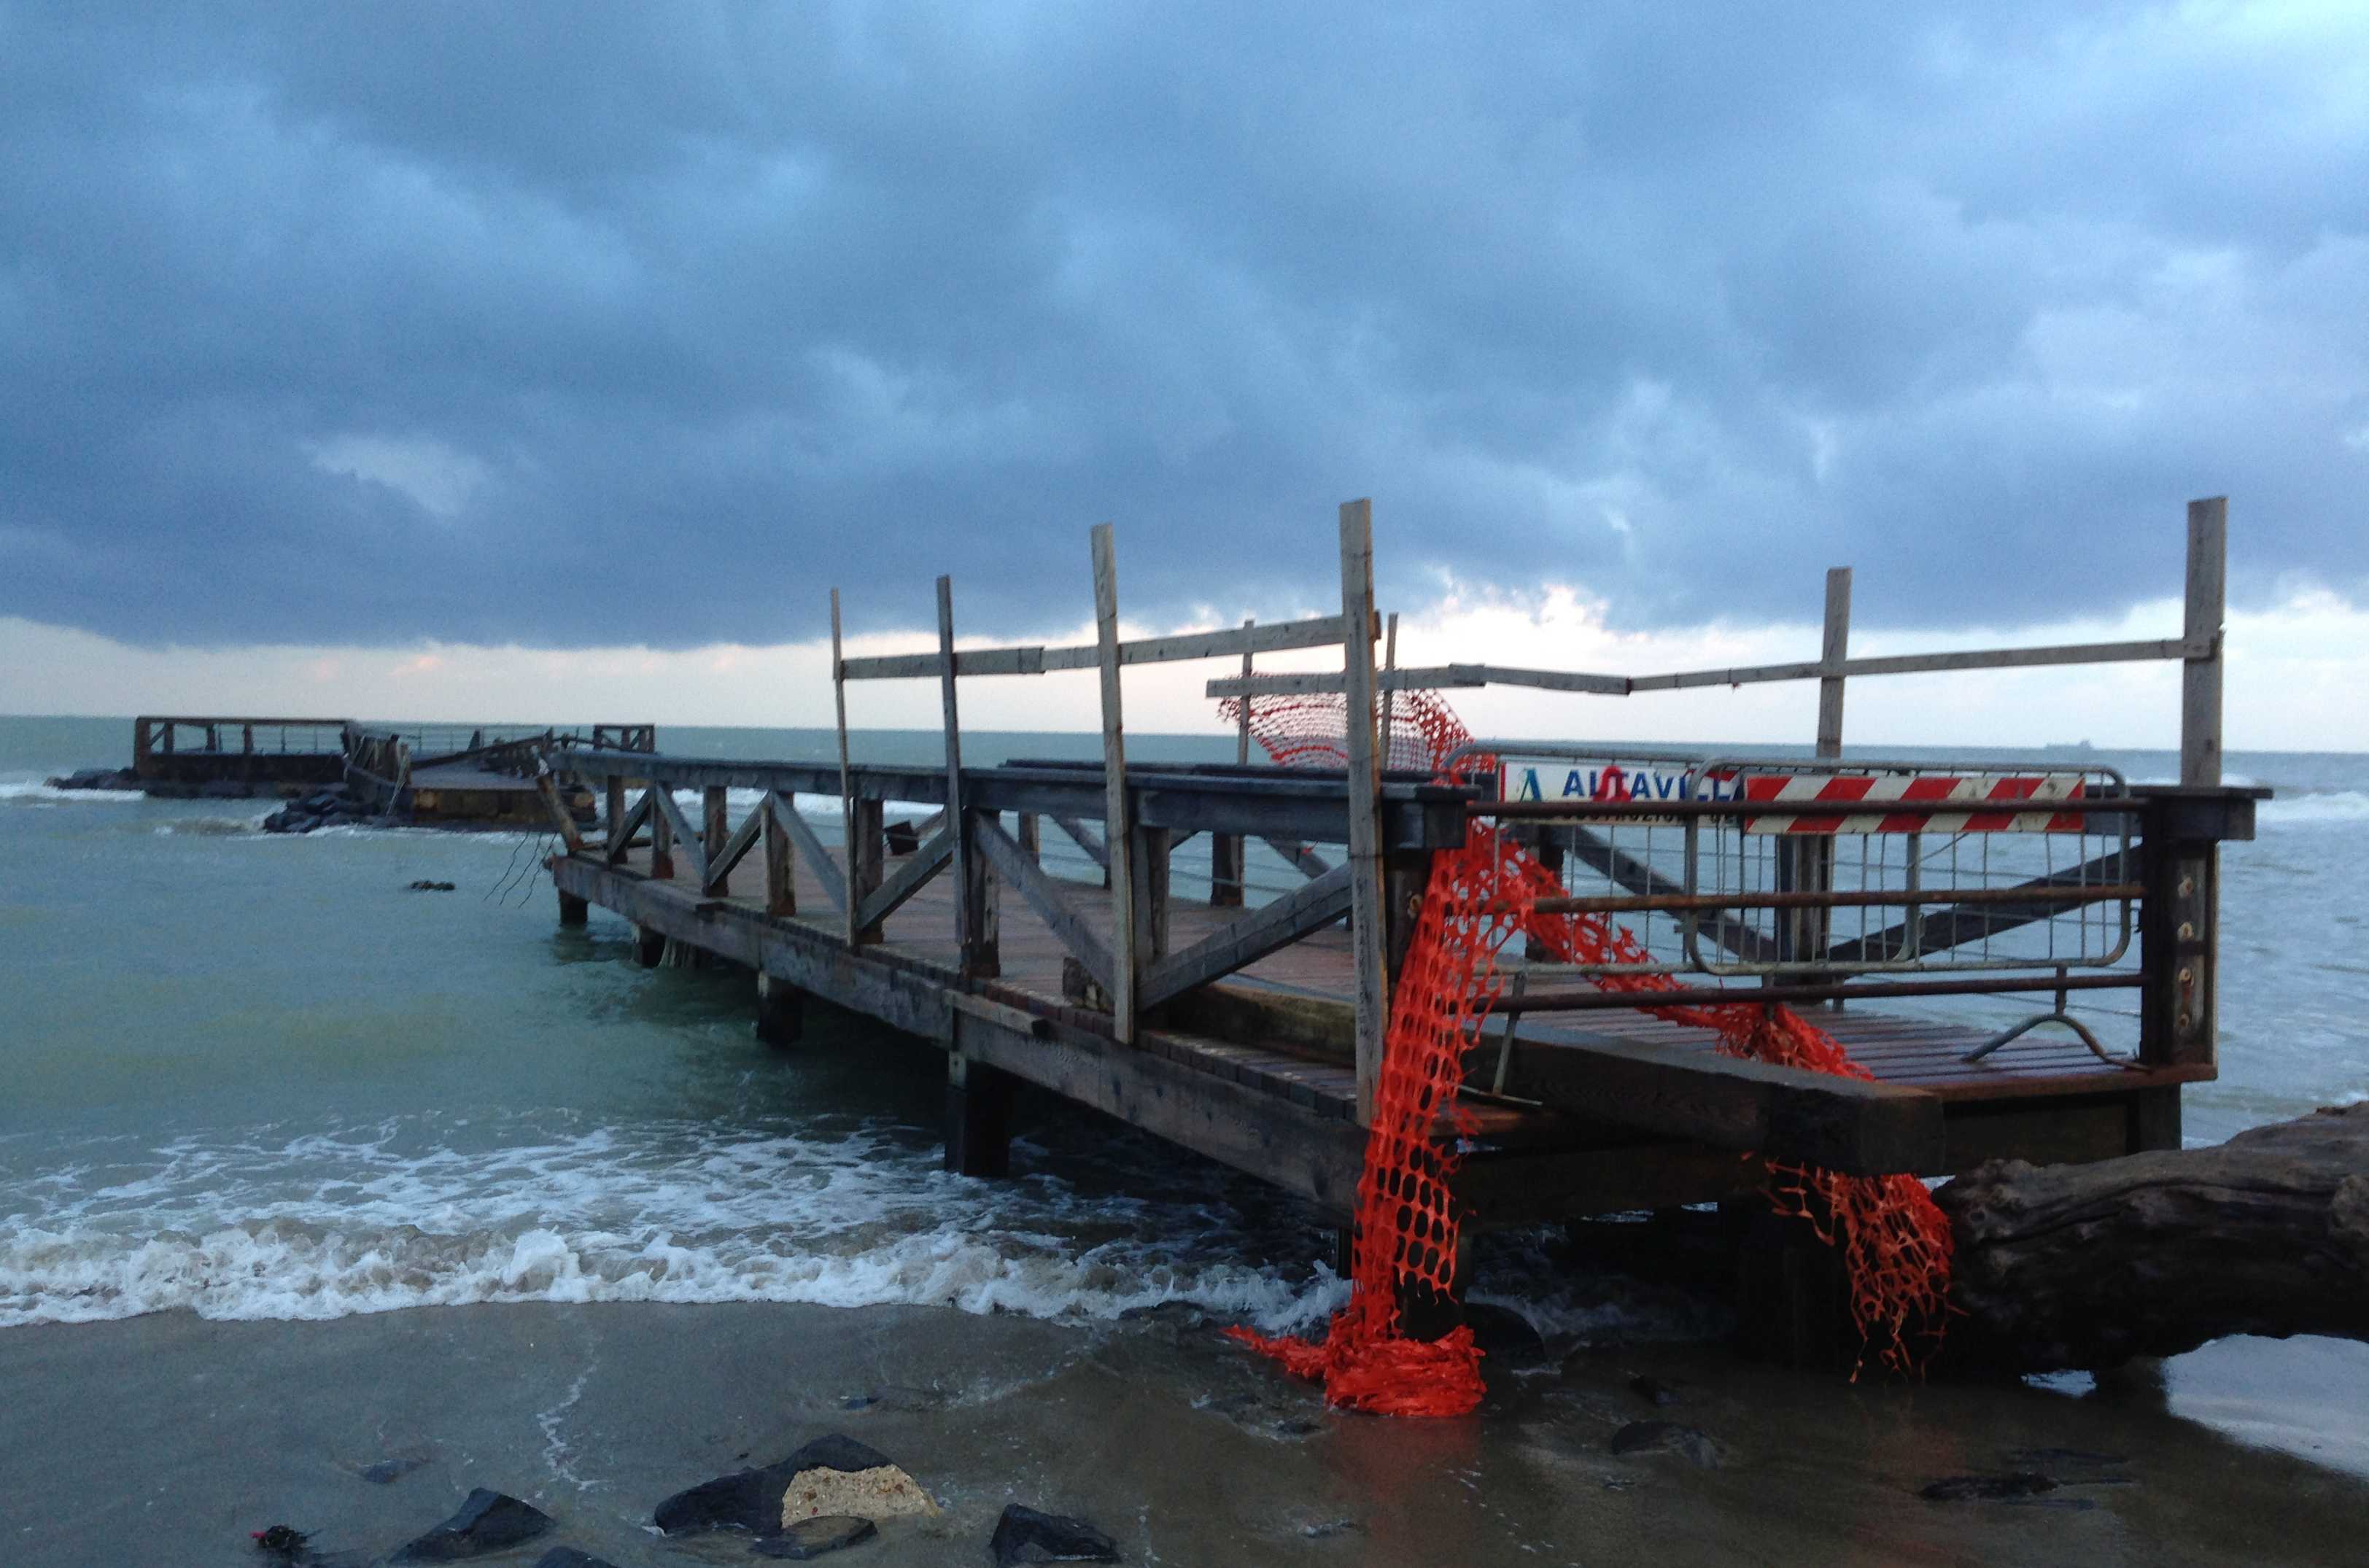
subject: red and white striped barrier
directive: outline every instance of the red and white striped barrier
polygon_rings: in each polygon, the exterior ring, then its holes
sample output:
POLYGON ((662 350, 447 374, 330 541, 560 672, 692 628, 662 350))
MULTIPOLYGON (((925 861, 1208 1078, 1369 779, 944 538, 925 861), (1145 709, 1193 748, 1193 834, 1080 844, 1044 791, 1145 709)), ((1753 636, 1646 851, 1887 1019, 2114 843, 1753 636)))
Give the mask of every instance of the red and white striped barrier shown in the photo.
MULTIPOLYGON (((2042 802, 2077 798, 2083 795, 2084 778, 2078 773, 2031 775, 1857 775, 1753 773, 1745 778, 1744 796, 1747 801, 1805 805, 1875 805, 1889 801, 1963 801, 1970 804, 2042 802)), ((1995 809, 1936 814, 1860 811, 1844 814, 1779 813, 1745 818, 1745 831, 1756 834, 1868 834, 1874 833, 2079 832, 2086 818, 2079 813, 1995 809)))

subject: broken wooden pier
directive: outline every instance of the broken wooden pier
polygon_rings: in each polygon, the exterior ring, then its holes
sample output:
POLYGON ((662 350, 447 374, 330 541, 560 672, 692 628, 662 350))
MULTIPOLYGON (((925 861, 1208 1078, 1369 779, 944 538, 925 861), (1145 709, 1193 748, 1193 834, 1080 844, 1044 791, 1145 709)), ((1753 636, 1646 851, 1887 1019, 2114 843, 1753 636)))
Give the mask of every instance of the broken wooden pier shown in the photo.
POLYGON ((579 749, 550 761, 603 795, 603 831, 554 814, 566 848, 549 861, 565 921, 601 905, 636 927, 645 963, 672 942, 753 972, 761 1032, 791 1037, 809 997, 941 1047, 947 1059, 946 1164, 978 1175, 1004 1170, 1013 1086, 1027 1082, 1269 1181, 1344 1222, 1353 1207, 1393 987, 1434 858, 1483 818, 1514 827, 1562 876, 1569 905, 1632 925, 1643 956, 1590 972, 1508 951, 1498 1013, 1471 1043, 1462 1131, 1443 1116, 1437 1136, 1463 1150, 1456 1196, 1473 1225, 1504 1225, 1723 1199, 1755 1190, 1768 1161, 1941 1176, 2001 1155, 2065 1162, 2179 1146, 2180 1089, 2216 1074, 2217 846, 2250 837, 2256 792, 2219 784, 2222 502, 2190 509, 2188 621, 2179 639, 1854 659, 1848 655, 1849 573, 1831 574, 1823 655, 1797 665, 1631 677, 1460 664, 1413 670, 1379 666, 1368 506, 1341 509, 1341 612, 1291 623, 1122 642, 1112 532, 1091 535, 1097 641, 1074 647, 957 648, 949 580, 938 579, 936 647, 895 658, 843 658, 831 594, 839 760, 820 765, 579 749), (1378 693, 1495 683, 1620 697, 1693 685, 1818 681, 1823 701, 1814 756, 1778 761, 1505 742, 1459 784, 1390 767, 1387 724, 1345 723, 1341 767, 1314 771, 1252 764, 1246 719, 1237 764, 1180 766, 1129 761, 1122 701, 1125 670, 1140 663, 1239 659, 1210 693, 1247 697, 1340 691, 1346 714, 1377 715, 1378 693), (2143 787, 2100 769, 2026 761, 1919 763, 1846 760, 1840 741, 1844 682, 1885 674, 2164 658, 2183 667, 2181 783, 2143 787), (1102 762, 967 762, 957 704, 966 681, 1097 670, 1102 762), (1707 1032, 1658 1022, 1596 982, 1621 967, 1662 974, 1690 1001, 1795 1005, 1847 1046, 1873 1079, 1839 1079, 1716 1055, 1707 1032), (944 712, 944 763, 887 768, 849 760, 849 688, 876 678, 936 681, 944 712), (1338 647, 1337 673, 1260 675, 1256 655, 1338 647), (2133 1016, 2134 1039, 2114 1051, 2077 1013, 2098 997, 2133 1016), (1291 885, 1253 887, 1253 859, 1291 885), (2031 1014, 2003 1028, 1995 1010, 2012 1001, 2031 1014), (1558 786, 1528 793, 1541 759, 1558 786))

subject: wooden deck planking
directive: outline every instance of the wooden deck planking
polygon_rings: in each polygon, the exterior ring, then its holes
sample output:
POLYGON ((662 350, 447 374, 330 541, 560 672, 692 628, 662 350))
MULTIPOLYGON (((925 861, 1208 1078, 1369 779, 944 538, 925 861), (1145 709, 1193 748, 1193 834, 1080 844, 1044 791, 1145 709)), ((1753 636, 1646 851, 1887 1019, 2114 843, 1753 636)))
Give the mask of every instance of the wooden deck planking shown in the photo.
MULTIPOLYGON (((2077 1040, 2054 1031, 2027 1034, 1974 1063, 1962 1059, 1991 1036, 1988 1026, 1855 1010, 1808 1013, 1881 1082, 1917 1088, 1951 1101, 2117 1093, 2208 1079, 2209 1067, 2124 1069, 2101 1062, 2077 1040)), ((1355 1084, 1345 1068, 1282 1050, 1202 1039, 1191 1066, 1337 1112, 1343 1083, 1355 1084)), ((1249 966, 1229 980, 1347 1006, 1355 979, 1351 947, 1344 924, 1335 923, 1249 966)), ((1063 949, 1058 936, 1007 888, 1000 910, 1001 972, 992 987, 1017 1002, 1060 1004, 1063 949)), ((942 873, 889 917, 875 952, 951 977, 959 966, 952 879, 942 873)), ((1640 1015, 1611 1022, 1595 1016, 1584 1024, 1528 1014, 1518 1027, 1522 1041, 1688 1049, 1714 1054, 1715 1034, 1640 1015)), ((1183 949, 1245 912, 1179 900, 1171 908, 1171 952, 1183 949)), ((838 934, 836 917, 811 864, 803 857, 797 862, 798 920, 827 934, 838 934)), ((1106 929, 1111 918, 1109 891, 1093 884, 1063 881, 1060 889, 1087 921, 1106 929)), ((723 902, 761 917, 762 894, 736 892, 723 902)), ((647 876, 647 851, 629 853, 626 866, 647 876)), ((687 887, 691 874, 679 862, 677 884, 687 887)))

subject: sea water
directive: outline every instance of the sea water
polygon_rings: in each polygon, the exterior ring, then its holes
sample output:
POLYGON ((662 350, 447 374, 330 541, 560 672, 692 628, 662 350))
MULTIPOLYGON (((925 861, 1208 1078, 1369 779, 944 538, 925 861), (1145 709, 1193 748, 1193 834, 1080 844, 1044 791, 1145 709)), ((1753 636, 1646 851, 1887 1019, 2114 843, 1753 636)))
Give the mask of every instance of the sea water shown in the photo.
MULTIPOLYGON (((0 1327, 186 1310, 211 1318, 316 1318, 465 1301, 774 1300, 1109 1318, 1136 1307, 1186 1300, 1271 1330, 1311 1325, 1344 1299, 1316 1217, 1261 1185, 1057 1101, 1031 1102, 1008 1181, 969 1181, 937 1168, 944 1070, 935 1053, 851 1016, 816 1008, 797 1047, 778 1051, 755 1040, 746 974, 637 967, 627 925, 597 909, 587 929, 562 930, 534 836, 349 828, 290 838, 259 831, 268 800, 172 801, 49 789, 45 775, 127 760, 128 720, 0 718, 0 1327), (409 891, 414 880, 453 882, 452 893, 409 891)), ((2194 1144, 2369 1094, 2368 758, 2233 753, 2229 778, 2272 787, 2256 839, 2224 850, 2220 1081, 2186 1093, 2186 1138, 2194 1144)), ((1510 1244, 1487 1259, 1482 1285, 1554 1333, 1698 1333, 1705 1325, 1684 1301, 1562 1277, 1539 1249, 1510 1244)), ((669 752, 816 761, 834 754, 829 731, 668 728, 669 752)), ((966 735, 967 760, 1093 756, 1092 735, 966 735)), ((2017 759, 2112 765, 2136 782, 2172 776, 2169 752, 2016 753, 2017 759)), ((1230 761, 1231 737, 1137 737, 1144 757, 1230 761)), ((860 761, 934 762, 934 734, 861 735, 860 761)))

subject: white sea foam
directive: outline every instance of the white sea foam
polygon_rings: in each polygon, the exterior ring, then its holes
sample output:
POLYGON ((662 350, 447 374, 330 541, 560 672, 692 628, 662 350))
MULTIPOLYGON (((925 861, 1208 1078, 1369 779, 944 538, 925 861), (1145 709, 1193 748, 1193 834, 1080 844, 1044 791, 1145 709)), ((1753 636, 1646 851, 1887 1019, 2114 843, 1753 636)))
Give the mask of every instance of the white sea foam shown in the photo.
POLYGON ((2369 794, 2355 789, 2296 795, 2263 801, 2256 807, 2259 825, 2286 827, 2369 820, 2369 794))
POLYGON ((146 796, 140 791, 106 790, 65 790, 37 780, 0 782, 0 802, 44 805, 105 802, 133 802, 144 800, 146 796))
POLYGON ((235 1144, 182 1141, 161 1150, 154 1165, 92 1185, 91 1166, 59 1168, 24 1210, 0 1219, 0 1325, 113 1319, 177 1307, 215 1319, 326 1319, 413 1306, 506 1301, 790 1301, 850 1306, 898 1303, 1095 1320, 1168 1302, 1188 1302, 1273 1331, 1308 1326, 1338 1303, 1345 1288, 1322 1270, 1288 1278, 1240 1259, 1227 1217, 1184 1203, 1084 1197, 1047 1176, 993 1185, 945 1175, 869 1130, 830 1139, 722 1138, 680 1126, 635 1148, 609 1130, 483 1152, 397 1152, 397 1130, 235 1144))

